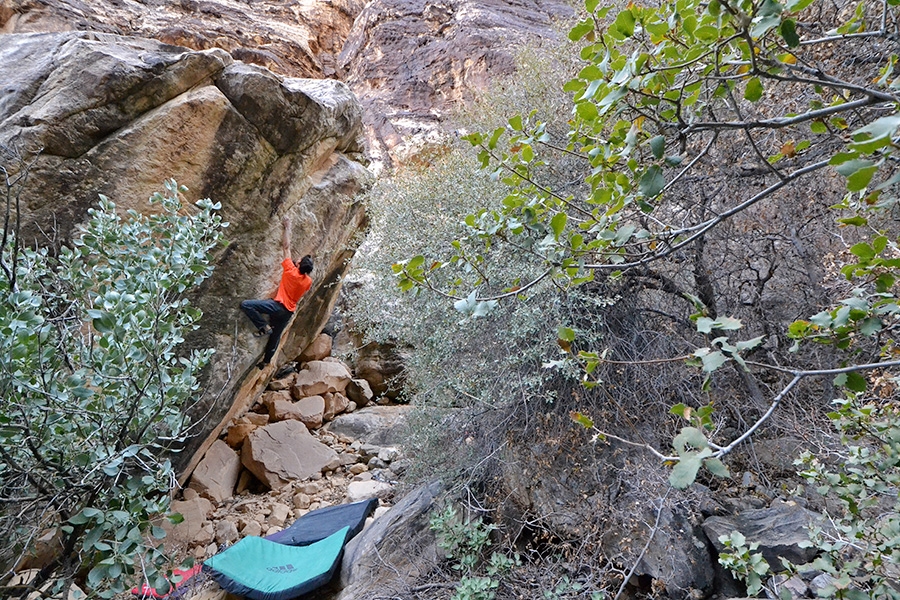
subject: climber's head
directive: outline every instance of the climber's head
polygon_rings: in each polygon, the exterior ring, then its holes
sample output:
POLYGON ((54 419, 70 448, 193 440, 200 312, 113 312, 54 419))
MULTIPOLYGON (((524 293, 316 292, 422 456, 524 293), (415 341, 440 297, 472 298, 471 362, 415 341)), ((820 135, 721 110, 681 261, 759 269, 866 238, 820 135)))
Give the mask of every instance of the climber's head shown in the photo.
POLYGON ((297 267, 300 273, 308 275, 313 271, 313 263, 312 259, 310 255, 306 255, 297 263, 297 267))

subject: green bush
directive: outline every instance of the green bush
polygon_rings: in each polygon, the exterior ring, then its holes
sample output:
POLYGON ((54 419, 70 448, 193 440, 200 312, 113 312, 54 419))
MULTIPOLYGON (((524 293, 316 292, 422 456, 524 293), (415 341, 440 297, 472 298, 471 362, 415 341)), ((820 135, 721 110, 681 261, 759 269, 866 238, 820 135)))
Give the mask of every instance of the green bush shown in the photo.
POLYGON ((153 584, 166 589, 162 576, 167 565, 158 540, 165 535, 153 520, 166 513, 176 477, 167 456, 185 438, 190 423, 186 413, 198 391, 197 374, 207 363, 212 351, 178 352, 184 333, 197 328, 201 311, 189 305, 183 293, 211 275, 210 251, 220 240, 221 219, 216 213, 220 205, 202 199, 193 210, 183 207, 178 194, 187 190, 167 181, 165 194, 154 194, 155 213, 147 217, 130 210, 123 218, 103 195, 97 208, 89 210, 88 222, 79 228, 70 247, 63 247, 55 257, 46 249, 18 248, 10 230, 2 256, 5 277, 0 278, 0 492, 3 549, 1 554, 8 570, 31 551, 36 537, 53 532, 61 542, 55 560, 34 584, 39 586, 51 573, 61 589, 75 578, 92 593, 106 598, 123 591, 130 576, 139 571, 153 584))
MULTIPOLYGON (((672 468, 671 485, 685 489, 698 478, 722 491, 731 485, 724 459, 738 463, 749 439, 790 434, 829 448, 833 443, 819 414, 835 392, 870 390, 877 376, 897 384, 897 355, 899 258, 897 141, 900 136, 897 59, 889 42, 897 36, 893 0, 871 8, 863 3, 712 1, 685 0, 654 5, 605 6, 586 0, 583 18, 568 35, 580 44, 577 74, 563 86, 571 95, 558 111, 543 111, 544 99, 529 98, 522 110, 497 123, 477 125, 465 136, 486 178, 470 173, 454 144, 422 174, 398 174, 400 194, 372 201, 420 226, 403 232, 376 218, 377 239, 407 250, 391 267, 399 288, 412 293, 399 300, 380 290, 361 304, 386 308, 372 329, 415 346, 410 369, 411 392, 420 408, 441 407, 421 417, 444 444, 435 456, 460 458, 469 468, 444 470, 449 476, 463 472, 489 500, 508 472, 485 473, 487 465, 526 456, 528 446, 563 439, 551 417, 561 404, 600 441, 616 440, 609 453, 625 454, 623 444, 672 468)), ((613 483, 579 479, 586 497, 613 483)), ((602 464, 575 461, 571 479, 602 464)), ((389 279, 388 270, 371 262, 379 287, 389 279)), ((540 466, 529 465, 528 483, 541 486, 540 466)), ((626 487, 640 488, 641 474, 628 472, 626 487)), ((759 469, 751 459, 740 468, 759 469)), ((379 259, 397 254, 392 246, 379 259)))
POLYGON ((430 522, 430 526, 437 536, 438 547, 444 551, 446 558, 452 562, 452 568, 460 572, 461 576, 455 590, 452 600, 494 600, 501 579, 520 563, 517 555, 511 558, 499 552, 493 552, 486 563, 483 556, 491 545, 490 535, 498 526, 484 523, 481 519, 464 519, 452 504, 448 504, 443 510, 433 513, 430 522))
POLYGON ((894 402, 871 397, 865 403, 853 395, 835 402, 836 408, 829 415, 839 434, 843 447, 839 455, 830 459, 805 453, 798 462, 803 468, 801 475, 822 494, 838 501, 830 512, 828 526, 816 525, 810 529, 811 544, 821 551, 813 565, 834 578, 825 593, 830 597, 848 598, 852 600, 874 598, 900 598, 900 501, 897 493, 900 488, 900 413, 894 402))
MULTIPOLYGON (((570 321, 583 303, 593 306, 606 302, 603 294, 569 295, 548 281, 530 289, 528 299, 484 314, 461 305, 462 313, 444 296, 427 293, 398 294, 391 266, 413 255, 436 256, 468 230, 462 216, 481 206, 500 207, 507 192, 506 186, 490 174, 479 172, 468 145, 449 137, 433 152, 427 166, 399 167, 390 178, 380 179, 366 200, 371 222, 370 234, 354 259, 352 277, 364 283, 354 288, 347 311, 356 329, 365 335, 364 342, 390 343, 415 349, 406 356, 404 395, 419 408, 412 417, 414 437, 408 446, 416 449, 414 475, 441 472, 469 477, 475 465, 487 467, 492 463, 482 461, 494 442, 481 438, 481 432, 507 422, 532 423, 516 411, 541 410, 578 385, 578 371, 572 367, 562 375, 543 366, 557 357, 557 323, 570 321), (460 419, 451 427, 448 419, 460 419)), ((518 75, 479 96, 479 101, 455 117, 460 128, 494 127, 503 110, 520 110, 531 102, 546 118, 556 114, 567 99, 561 85, 571 73, 571 66, 558 59, 572 57, 549 46, 541 49, 526 48, 521 56, 518 75)), ((486 263, 459 261, 460 272, 490 280, 526 280, 540 273, 529 256, 514 248, 506 248, 499 260, 486 263)), ((554 164, 551 176, 562 185, 572 181, 573 165, 564 160, 554 164)), ((463 279, 440 281, 451 289, 463 279)), ((565 131, 556 131, 560 143, 565 144, 565 131)), ((586 324, 585 339, 592 333, 586 324)))

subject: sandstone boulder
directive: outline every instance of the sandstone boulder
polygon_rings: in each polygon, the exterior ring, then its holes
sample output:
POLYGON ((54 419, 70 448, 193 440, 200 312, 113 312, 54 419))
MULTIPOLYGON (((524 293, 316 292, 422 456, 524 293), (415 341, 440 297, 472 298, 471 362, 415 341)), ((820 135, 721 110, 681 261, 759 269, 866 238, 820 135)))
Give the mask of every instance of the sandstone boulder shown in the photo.
POLYGON ((229 545, 237 541, 240 536, 236 524, 232 521, 223 519, 216 524, 215 531, 215 540, 218 545, 229 545))
POLYGON ((209 521, 205 521, 191 543, 191 545, 202 547, 206 547, 214 542, 216 533, 214 524, 209 521))
POLYGON ((347 86, 336 86, 329 80, 284 79, 262 67, 241 63, 234 63, 226 68, 216 82, 218 86, 239 112, 252 123, 279 154, 305 151, 322 140, 352 152, 362 152, 360 141, 361 108, 347 86))
POLYGON ((250 412, 244 415, 240 420, 245 420, 250 423, 257 426, 264 426, 268 424, 269 418, 267 414, 259 414, 250 412))
POLYGON ((225 442, 232 448, 239 450, 247 436, 258 427, 248 421, 240 421, 235 423, 228 428, 226 433, 225 442))
POLYGON ((242 528, 240 532, 243 537, 260 536, 262 533, 262 529, 261 524, 257 521, 251 520, 242 528))
POLYGON ((374 396, 374 394, 367 380, 358 378, 351 380, 346 389, 346 393, 349 399, 356 403, 357 407, 366 407, 374 396))
POLYGON ((332 351, 332 336, 321 332, 311 343, 297 358, 298 361, 303 362, 318 361, 330 356, 332 351))
POLYGON ((5 87, 0 102, 0 143, 15 145, 32 162, 26 186, 22 189, 22 236, 46 243, 45 231, 54 231, 56 241, 66 241, 102 193, 123 210, 150 211, 147 200, 170 177, 189 188, 187 204, 206 196, 222 204, 220 215, 231 224, 225 234, 229 243, 216 251, 214 274, 190 298, 205 314, 198 329, 186 337, 185 348, 217 348, 201 386, 217 393, 204 396, 195 407, 196 415, 207 415, 199 434, 175 460, 189 460, 198 446, 209 445, 236 414, 227 414, 231 405, 252 402, 284 356, 296 356, 321 330, 334 304, 354 246, 350 240, 365 223, 364 208, 354 198, 372 179, 360 160, 361 112, 347 86, 334 80, 301 81, 281 78, 260 68, 237 64, 227 52, 217 49, 200 52, 143 39, 84 32, 0 35, 0 79, 5 87), (280 277, 282 216, 293 216, 295 238, 291 244, 297 255, 315 255, 314 285, 302 301, 270 370, 249 369, 261 355, 265 341, 252 337, 252 327, 238 308, 242 298, 271 297, 280 277))
POLYGON ((44 599, 57 600, 81 600, 87 597, 86 593, 73 582, 63 591, 56 588, 57 581, 51 579, 40 585, 39 589, 35 589, 34 580, 39 576, 41 569, 35 568, 18 568, 5 585, 11 589, 29 589, 34 590, 24 596, 26 600, 40 600, 44 599))
POLYGON ((339 454, 339 458, 341 466, 346 466, 355 464, 359 462, 359 455, 351 452, 344 452, 339 454))
POLYGON ((273 423, 286 420, 303 420, 302 410, 292 401, 290 394, 286 391, 265 393, 261 399, 261 404, 265 407, 268 412, 269 422, 273 423))
POLYGON ((297 401, 295 405, 299 420, 310 429, 317 429, 322 426, 325 407, 325 399, 321 396, 310 396, 297 401))
POLYGON ((294 382, 295 375, 296 374, 292 373, 286 377, 275 379, 269 382, 267 389, 273 391, 277 391, 290 390, 294 382))
POLYGON ((272 489, 280 489, 294 481, 302 480, 321 472, 322 467, 337 457, 336 453, 310 435, 306 427, 300 421, 282 421, 259 428, 250 434, 243 446, 241 460, 245 467, 262 482, 272 489))
POLYGON ((346 497, 346 502, 351 503, 360 501, 371 498, 382 498, 388 496, 391 492, 393 488, 390 484, 384 482, 372 480, 366 481, 355 481, 350 483, 347 488, 346 497))
POLYGON ((300 407, 295 403, 291 401, 277 400, 269 404, 269 410, 270 422, 275 422, 287 420, 296 420, 303 421, 307 427, 314 428, 304 421, 304 414, 300 407))
POLYGON ((294 385, 291 392, 294 398, 300 399, 308 396, 319 395, 329 392, 344 392, 351 379, 351 375, 346 366, 339 362, 331 361, 312 361, 307 364, 305 369, 297 373, 294 385))
POLYGON ((261 397, 259 401, 260 403, 268 408, 270 404, 278 400, 289 401, 287 402, 293 401, 289 391, 285 390, 281 390, 279 391, 266 391, 261 397))
POLYGON ((208 499, 198 496, 188 499, 171 502, 170 513, 175 514, 181 514, 183 519, 180 523, 174 524, 167 519, 161 519, 160 525, 167 533, 167 539, 179 543, 189 545, 194 543, 207 523, 207 519, 213 508, 212 504, 208 499))
POLYGON ((189 487, 197 491, 202 496, 216 503, 220 503, 224 500, 232 496, 241 468, 240 458, 230 445, 221 440, 217 439, 193 473, 189 487))
POLYGON ((31 569, 41 569, 45 567, 61 556, 64 551, 64 539, 63 532, 57 527, 53 527, 45 530, 35 539, 32 545, 24 555, 16 566, 14 570, 19 571, 23 571, 31 569))
POLYGON ((323 397, 325 405, 323 417, 325 421, 330 421, 334 419, 336 415, 340 414, 347 410, 349 403, 349 399, 341 393, 325 393, 323 397))
POLYGON ((382 446, 388 446, 399 445, 405 434, 407 417, 411 409, 409 405, 397 405, 395 406, 370 406, 351 413, 346 413, 339 415, 324 428, 329 432, 339 436, 343 436, 373 445, 382 446))
POLYGON ((270 513, 268 517, 267 522, 270 526, 274 525, 275 526, 283 527, 291 513, 291 508, 284 504, 276 502, 272 504, 270 513))

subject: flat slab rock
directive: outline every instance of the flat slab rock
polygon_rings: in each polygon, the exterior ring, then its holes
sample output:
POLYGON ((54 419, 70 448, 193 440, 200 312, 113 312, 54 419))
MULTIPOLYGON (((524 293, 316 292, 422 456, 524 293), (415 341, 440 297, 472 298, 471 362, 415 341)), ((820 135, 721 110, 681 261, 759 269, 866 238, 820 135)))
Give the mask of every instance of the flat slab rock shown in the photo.
POLYGON ((779 558, 783 557, 795 564, 804 564, 815 558, 816 548, 801 547, 810 540, 806 528, 821 518, 815 514, 792 502, 777 502, 768 508, 748 510, 729 517, 711 517, 705 520, 702 527, 718 553, 724 551, 724 545, 717 539, 734 531, 740 531, 746 538, 748 543, 759 542, 759 550, 770 565, 781 566, 779 558))
POLYGON ((292 482, 302 480, 321 472, 322 468, 338 458, 335 451, 315 438, 301 422, 292 420, 274 423, 254 430, 246 439, 242 449, 241 460, 244 466, 260 480, 272 489, 280 489, 292 482))
POLYGON ((216 440, 193 473, 189 487, 196 490, 199 494, 218 504, 232 495, 240 473, 241 465, 240 458, 232 448, 223 440, 216 440))
POLYGON ((346 413, 336 416, 334 421, 330 422, 325 428, 329 432, 336 435, 358 440, 361 442, 381 446, 388 446, 399 445, 406 427, 406 419, 412 407, 405 405, 394 405, 392 406, 369 406, 351 413, 346 413))

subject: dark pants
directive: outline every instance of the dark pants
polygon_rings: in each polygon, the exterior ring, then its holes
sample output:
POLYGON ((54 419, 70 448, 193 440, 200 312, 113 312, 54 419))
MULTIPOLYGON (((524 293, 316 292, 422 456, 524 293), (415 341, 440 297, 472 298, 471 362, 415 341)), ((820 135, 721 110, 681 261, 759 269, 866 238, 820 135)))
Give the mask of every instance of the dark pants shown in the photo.
POLYGON ((240 306, 242 310, 259 330, 263 330, 268 324, 273 329, 268 339, 262 363, 268 364, 274 355, 281 336, 293 313, 289 311, 279 302, 272 299, 266 300, 244 300, 240 306), (268 323, 266 319, 263 315, 268 315, 268 323))

